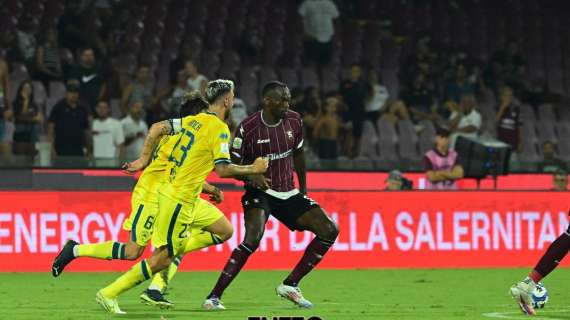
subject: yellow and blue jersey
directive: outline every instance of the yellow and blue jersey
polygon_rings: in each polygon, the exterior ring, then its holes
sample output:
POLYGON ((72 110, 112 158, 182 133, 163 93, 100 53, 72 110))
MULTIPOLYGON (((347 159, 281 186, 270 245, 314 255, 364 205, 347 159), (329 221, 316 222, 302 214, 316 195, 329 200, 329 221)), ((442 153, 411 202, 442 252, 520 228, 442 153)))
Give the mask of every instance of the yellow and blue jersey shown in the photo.
POLYGON ((230 163, 229 147, 230 133, 228 126, 213 113, 202 113, 179 119, 171 120, 173 131, 178 134, 167 144, 162 146, 160 152, 167 152, 169 167, 165 174, 169 180, 160 191, 166 196, 184 203, 193 203, 199 197, 205 180, 216 164, 223 162, 230 163))

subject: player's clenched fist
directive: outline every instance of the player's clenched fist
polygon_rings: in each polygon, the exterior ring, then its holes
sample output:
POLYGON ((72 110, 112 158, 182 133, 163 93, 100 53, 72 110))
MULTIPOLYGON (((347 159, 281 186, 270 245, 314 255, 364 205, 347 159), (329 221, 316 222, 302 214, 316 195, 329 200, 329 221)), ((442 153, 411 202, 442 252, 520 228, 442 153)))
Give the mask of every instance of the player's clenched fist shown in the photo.
POLYGON ((253 166, 256 174, 257 173, 265 173, 268 167, 269 162, 268 158, 263 157, 259 157, 254 161, 253 166))

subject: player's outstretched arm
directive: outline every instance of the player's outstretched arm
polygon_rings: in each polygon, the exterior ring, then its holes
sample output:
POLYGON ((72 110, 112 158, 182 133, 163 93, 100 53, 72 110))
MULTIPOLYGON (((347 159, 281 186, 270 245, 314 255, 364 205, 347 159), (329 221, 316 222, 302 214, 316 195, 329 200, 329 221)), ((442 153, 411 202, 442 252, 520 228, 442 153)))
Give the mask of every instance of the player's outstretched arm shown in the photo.
POLYGON ((215 169, 217 175, 223 178, 231 178, 233 177, 249 175, 265 173, 268 167, 269 162, 267 158, 258 157, 251 165, 237 165, 225 162, 220 163, 216 164, 215 169))
POLYGON ((158 144, 161 138, 165 135, 171 134, 173 131, 172 121, 168 120, 155 123, 151 126, 145 139, 143 147, 141 151, 139 158, 132 162, 123 164, 123 168, 126 172, 131 174, 144 169, 150 161, 153 151, 158 144))

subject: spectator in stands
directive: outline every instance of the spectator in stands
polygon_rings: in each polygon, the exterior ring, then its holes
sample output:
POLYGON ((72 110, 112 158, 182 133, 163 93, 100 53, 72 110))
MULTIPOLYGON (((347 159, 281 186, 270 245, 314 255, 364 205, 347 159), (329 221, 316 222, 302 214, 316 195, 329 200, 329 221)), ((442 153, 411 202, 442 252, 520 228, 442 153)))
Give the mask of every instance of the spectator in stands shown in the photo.
POLYGON ((331 58, 333 47, 334 26, 333 21, 339 17, 339 12, 334 2, 330 0, 304 0, 297 11, 303 19, 304 30, 306 39, 305 42, 305 52, 308 59, 320 66, 327 65, 331 58))
POLYGON ((369 90, 367 99, 365 105, 365 119, 371 121, 375 127, 379 118, 381 113, 386 109, 387 102, 390 96, 388 90, 384 85, 380 84, 377 72, 371 71, 368 75, 368 80, 369 90))
POLYGON ((126 117, 121 120, 125 141, 124 143, 125 147, 125 159, 130 160, 138 158, 142 149, 146 135, 148 132, 148 126, 143 119, 143 103, 139 101, 132 104, 130 108, 129 113, 126 117))
POLYGON ((320 159, 331 160, 336 160, 338 157, 338 139, 341 127, 342 127, 342 121, 338 113, 337 107, 337 103, 331 99, 326 100, 323 113, 317 120, 313 130, 313 138, 316 139, 318 148, 318 155, 320 159))
POLYGON ((567 170, 559 169, 553 173, 553 190, 556 191, 567 191, 568 189, 568 174, 567 170))
POLYGON ((154 98, 150 106, 146 110, 146 123, 152 123, 166 119, 172 115, 173 115, 177 108, 180 104, 187 91, 187 80, 188 78, 184 70, 179 70, 177 76, 177 82, 168 87, 161 89, 154 98))
POLYGON ((248 15, 246 25, 242 32, 240 36, 239 43, 239 51, 240 55, 244 58, 244 62, 250 64, 255 64, 259 60, 261 52, 263 48, 263 38, 262 31, 259 27, 259 22, 255 15, 248 15))
POLYGON ((60 156, 84 156, 87 143, 90 142, 89 135, 88 114, 84 107, 80 105, 79 96, 79 83, 75 80, 70 80, 67 84, 66 97, 56 104, 51 111, 48 122, 48 139, 52 146, 52 154, 60 156))
POLYGON ((11 154, 11 147, 12 135, 11 131, 13 115, 10 102, 9 101, 9 91, 10 85, 8 66, 5 60, 0 55, 0 155, 7 155, 11 154))
POLYGON ((567 170, 567 166, 564 161, 556 157, 556 146, 553 142, 549 141, 545 141, 542 146, 543 161, 539 164, 540 172, 554 172, 557 170, 567 170))
POLYGON ((368 96, 369 90, 368 84, 365 80, 361 66, 356 64, 351 67, 351 71, 349 79, 343 81, 341 85, 340 91, 348 108, 344 116, 345 121, 349 121, 352 123, 354 143, 352 147, 351 157, 355 157, 358 153, 359 143, 362 134, 363 124, 365 117, 365 102, 368 96))
POLYGON ((193 61, 195 58, 195 53, 194 49, 189 42, 184 42, 181 47, 179 52, 176 58, 171 61, 169 65, 169 78, 172 84, 178 83, 177 82, 179 71, 186 69, 185 68, 185 61, 193 61))
POLYGON ((449 130, 444 128, 438 127, 436 131, 435 148, 427 152, 424 156, 424 167, 426 171, 426 175, 428 182, 427 189, 457 189, 456 181, 463 178, 464 174, 463 167, 459 165, 457 152, 450 148, 449 130))
POLYGON ((65 8, 64 12, 59 18, 57 27, 59 36, 60 46, 64 48, 67 48, 74 53, 78 49, 88 45, 87 38, 88 40, 88 34, 86 28, 86 20, 80 10, 80 5, 79 1, 73 0, 67 0, 65 3, 65 8))
POLYGON ((43 116, 38 106, 34 103, 32 82, 26 80, 20 84, 13 105, 15 125, 13 152, 17 155, 27 155, 32 157, 36 154, 35 146, 38 136, 40 127, 43 122, 43 116))
POLYGON ((433 92, 427 87, 423 73, 418 73, 415 78, 410 88, 401 93, 401 97, 402 99, 408 107, 413 120, 416 123, 422 120, 432 118, 436 111, 434 104, 435 100, 433 92))
POLYGON ((520 138, 522 122, 520 118, 520 111, 519 106, 515 104, 512 88, 505 86, 501 89, 500 101, 496 116, 497 128, 497 138, 502 141, 510 145, 515 150, 521 151, 521 140, 520 138))
POLYGON ((299 87, 295 87, 291 89, 291 101, 290 105, 293 110, 299 113, 300 113, 302 117, 304 113, 303 107, 305 103, 305 94, 303 89, 299 87))
POLYGON ((404 120, 409 120, 410 118, 408 110, 405 104, 402 100, 396 100, 388 103, 388 110, 382 115, 381 119, 394 125, 399 121, 404 120))
POLYGON ((27 14, 20 18, 19 28, 17 32, 17 39, 19 55, 21 56, 23 60, 29 67, 33 61, 33 59, 37 44, 35 33, 36 33, 33 17, 27 14))
POLYGON ((187 78, 187 89, 191 91, 199 91, 204 97, 205 93, 205 90, 208 80, 203 74, 200 74, 197 67, 191 59, 185 62, 184 68, 187 78))
POLYGON ((47 30, 36 51, 35 56, 34 78, 42 81, 45 87, 47 88, 50 81, 61 80, 63 74, 62 71, 62 61, 61 59, 58 45, 57 32, 55 28, 51 28, 47 30))
POLYGON ((89 47, 81 49, 80 60, 79 64, 71 69, 67 79, 77 79, 80 84, 80 98, 82 102, 89 107, 89 111, 93 112, 99 100, 103 99, 106 94, 106 81, 101 67, 97 63, 94 50, 89 47))
POLYGON ((319 92, 317 88, 313 87, 307 87, 304 94, 305 97, 303 106, 299 108, 303 117, 303 122, 305 127, 305 131, 307 140, 309 146, 313 146, 317 142, 313 139, 313 135, 314 128, 318 119, 321 115, 322 109, 322 100, 319 92))
POLYGON ((461 101, 458 107, 450 116, 449 121, 449 126, 451 133, 451 148, 454 148, 457 137, 462 136, 472 138, 476 138, 481 127, 482 123, 482 118, 480 113, 476 109, 476 97, 472 94, 465 94, 461 97, 461 101))
POLYGON ((235 96, 234 99, 234 106, 230 110, 229 118, 227 122, 230 129, 230 132, 234 132, 235 128, 248 116, 248 107, 245 102, 245 101, 239 98, 239 90, 237 87, 234 91, 235 96))
POLYGON ((94 120, 92 125, 93 151, 93 157, 97 159, 111 159, 122 158, 124 154, 124 150, 123 149, 125 140, 121 123, 116 119, 110 117, 111 110, 108 102, 102 100, 97 103, 96 112, 97 117, 94 120))
POLYGON ((145 64, 141 64, 138 69, 134 81, 129 84, 123 91, 121 99, 121 110, 123 114, 127 114, 129 106, 136 101, 143 101, 145 109, 151 105, 153 96, 153 91, 154 85, 152 80, 150 77, 150 67, 145 64))
POLYGON ((452 100, 459 103, 463 95, 471 95, 475 94, 475 85, 468 80, 467 75, 467 71, 465 65, 461 64, 456 68, 456 72, 454 80, 450 82, 446 85, 445 96, 445 100, 452 100))

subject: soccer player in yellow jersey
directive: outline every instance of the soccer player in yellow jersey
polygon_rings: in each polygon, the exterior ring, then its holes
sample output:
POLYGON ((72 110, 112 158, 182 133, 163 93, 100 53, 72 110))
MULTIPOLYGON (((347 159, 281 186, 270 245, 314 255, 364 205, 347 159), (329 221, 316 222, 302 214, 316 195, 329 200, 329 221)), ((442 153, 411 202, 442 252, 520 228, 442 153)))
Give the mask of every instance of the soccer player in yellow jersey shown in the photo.
POLYGON ((118 295, 142 282, 151 278, 155 274, 167 268, 176 256, 186 253, 194 249, 190 244, 193 239, 199 239, 201 234, 189 236, 191 230, 200 229, 219 236, 219 240, 225 241, 233 234, 233 227, 221 212, 212 206, 204 208, 199 198, 206 177, 213 169, 221 177, 225 178, 263 173, 267 170, 269 160, 262 158, 256 159, 253 164, 243 166, 231 164, 229 153, 230 132, 224 121, 234 102, 234 83, 227 80, 216 80, 208 83, 206 90, 206 98, 210 104, 208 111, 194 116, 160 122, 153 125, 145 141, 140 158, 128 164, 127 170, 131 172, 142 170, 149 161, 153 150, 163 136, 174 133, 180 133, 178 140, 170 150, 168 177, 168 181, 162 185, 159 191, 159 213, 152 238, 153 246, 157 248, 149 259, 142 260, 111 284, 97 293, 96 300, 104 309, 112 313, 122 313, 117 302, 118 295))
MULTIPOLYGON (((69 240, 53 262, 52 269, 53 277, 59 276, 67 265, 77 257, 89 257, 101 259, 107 259, 136 260, 142 255, 153 232, 155 221, 158 214, 158 189, 167 179, 165 172, 169 165, 170 150, 176 142, 178 137, 174 135, 163 137, 153 154, 152 161, 140 176, 131 196, 131 203, 132 211, 130 217, 123 223, 123 229, 131 233, 129 242, 123 243, 112 241, 90 244, 79 244, 73 240, 69 240)), ((174 276, 181 258, 176 257, 165 275, 156 274, 149 289, 140 296, 146 303, 163 307, 168 307, 173 305, 161 295, 167 283, 174 276)), ((186 94, 185 99, 180 108, 179 115, 183 117, 196 114, 208 108, 208 104, 197 92, 186 94)), ((196 250, 210 245, 219 242, 219 235, 212 235, 202 230, 193 230, 196 237, 192 238, 189 244, 196 250), (207 243, 199 238, 208 236, 211 241, 207 243)), ((204 182, 202 191, 211 196, 211 200, 219 204, 223 198, 223 194, 219 189, 204 182)), ((207 204, 202 203, 207 201, 200 199, 201 206, 207 208, 207 204)))

